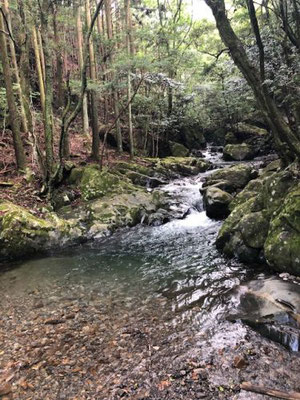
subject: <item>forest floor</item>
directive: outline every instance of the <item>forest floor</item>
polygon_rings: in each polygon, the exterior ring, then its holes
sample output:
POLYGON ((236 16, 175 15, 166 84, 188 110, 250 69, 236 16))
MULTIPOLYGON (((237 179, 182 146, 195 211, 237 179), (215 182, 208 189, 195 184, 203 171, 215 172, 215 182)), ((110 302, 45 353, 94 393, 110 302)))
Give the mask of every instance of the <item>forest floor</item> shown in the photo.
MULTIPOLYGON (((32 153, 32 144, 24 139, 28 170, 26 174, 21 174, 17 171, 12 137, 10 130, 3 130, 0 136, 0 150, 1 154, 0 163, 0 197, 1 201, 9 201, 13 203, 24 207, 30 210, 37 215, 42 216, 44 207, 49 205, 46 197, 40 196, 40 192, 43 184, 43 180, 41 170, 36 158, 28 156, 32 153)), ((91 145, 91 140, 74 130, 70 130, 70 135, 72 135, 70 154, 70 162, 75 166, 82 166, 96 163, 89 156, 91 145)), ((109 167, 121 161, 130 161, 129 153, 125 152, 121 154, 114 149, 109 147, 104 151, 103 166, 109 167)), ((135 157, 134 163, 144 164, 145 162, 140 157, 135 157)), ((57 154, 57 146, 55 146, 55 151, 57 154)))
MULTIPOLYGON (((282 347, 269 341, 240 323, 223 322, 218 324, 213 334, 207 334, 201 330, 192 330, 181 316, 173 317, 168 299, 161 296, 153 299, 132 299, 135 304, 125 305, 122 297, 100 296, 88 286, 78 285, 62 285, 58 283, 41 292, 37 288, 17 298, 2 286, 2 311, 0 317, 0 400, 113 400, 122 399, 139 400, 216 399, 255 400, 267 399, 271 397, 240 391, 240 383, 245 381, 282 390, 300 389, 299 379, 300 359, 298 355, 287 351, 282 347)), ((197 308, 189 316, 196 319, 197 308)))

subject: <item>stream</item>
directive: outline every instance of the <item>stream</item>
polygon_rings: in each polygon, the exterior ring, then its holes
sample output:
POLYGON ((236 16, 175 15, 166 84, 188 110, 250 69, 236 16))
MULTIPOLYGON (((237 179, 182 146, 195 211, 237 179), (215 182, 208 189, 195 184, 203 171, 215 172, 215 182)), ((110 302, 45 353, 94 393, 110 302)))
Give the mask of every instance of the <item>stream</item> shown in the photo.
POLYGON ((194 177, 175 180, 161 189, 169 194, 174 210, 180 210, 185 216, 160 226, 140 225, 134 228, 120 230, 113 235, 87 244, 29 260, 3 266, 0 273, 0 341, 0 372, 11 385, 11 398, 22 399, 188 399, 265 399, 270 397, 239 391, 238 384, 244 380, 288 390, 299 389, 299 352, 299 334, 293 332, 286 344, 288 349, 262 336, 239 319, 235 321, 227 317, 242 311, 247 314, 258 314, 257 302, 241 302, 241 297, 251 282, 277 282, 277 277, 255 268, 248 268, 234 261, 229 261, 217 252, 214 243, 221 222, 212 220, 206 216, 199 191, 206 173, 194 177))

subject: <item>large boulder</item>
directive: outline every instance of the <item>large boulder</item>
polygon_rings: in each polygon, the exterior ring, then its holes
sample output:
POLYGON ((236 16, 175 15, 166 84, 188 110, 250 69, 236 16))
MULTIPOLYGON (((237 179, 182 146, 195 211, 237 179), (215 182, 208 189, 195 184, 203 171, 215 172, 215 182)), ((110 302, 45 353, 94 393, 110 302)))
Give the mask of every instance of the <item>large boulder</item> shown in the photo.
POLYGON ((257 179, 251 181, 235 198, 229 205, 230 214, 219 231, 216 242, 217 248, 230 257, 237 257, 240 261, 248 263, 266 262, 277 271, 287 271, 300 276, 300 185, 293 173, 287 170, 277 171, 268 166, 257 179))
POLYGON ((267 262, 275 269, 278 271, 286 271, 300 276, 300 185, 297 185, 297 187, 289 193, 285 199, 283 204, 279 209, 276 216, 271 220, 269 233, 266 241, 264 245, 264 249, 267 262))
POLYGON ((177 173, 184 176, 195 175, 199 174, 200 172, 204 172, 211 169, 212 165, 210 162, 194 157, 169 157, 156 161, 155 167, 157 171, 163 174, 167 175, 171 173, 177 173))
POLYGON ((188 156, 189 153, 189 149, 184 146, 184 145, 179 143, 170 141, 169 143, 171 152, 171 156, 178 157, 184 157, 188 156))
POLYGON ((83 233, 81 228, 74 219, 67 220, 60 218, 55 213, 47 213, 44 218, 39 218, 24 208, 13 204, 9 202, 0 203, 0 258, 16 258, 33 253, 37 251, 43 251, 50 248, 69 244, 82 239, 83 233))
POLYGON ((207 179, 203 186, 205 189, 205 187, 217 184, 221 182, 224 185, 223 188, 227 187, 225 190, 230 193, 234 192, 245 187, 249 181, 255 177, 257 173, 253 170, 251 166, 244 164, 240 164, 238 165, 232 166, 228 168, 224 168, 213 172, 207 179))
POLYGON ((203 196, 203 202, 204 208, 208 217, 217 219, 221 219, 229 215, 229 205, 233 198, 231 195, 217 187, 208 187, 203 196))
POLYGON ((251 160, 253 159, 255 155, 255 151, 252 146, 249 145, 245 143, 240 143, 242 144, 228 144, 224 147, 223 152, 223 156, 224 160, 229 161, 240 161, 251 160))
POLYGON ((128 190, 128 182, 126 182, 115 174, 113 174, 105 170, 102 171, 96 167, 86 167, 83 171, 80 181, 79 187, 81 191, 82 197, 86 200, 90 200, 96 198, 102 197, 109 194, 114 193, 121 193, 124 189, 128 190))

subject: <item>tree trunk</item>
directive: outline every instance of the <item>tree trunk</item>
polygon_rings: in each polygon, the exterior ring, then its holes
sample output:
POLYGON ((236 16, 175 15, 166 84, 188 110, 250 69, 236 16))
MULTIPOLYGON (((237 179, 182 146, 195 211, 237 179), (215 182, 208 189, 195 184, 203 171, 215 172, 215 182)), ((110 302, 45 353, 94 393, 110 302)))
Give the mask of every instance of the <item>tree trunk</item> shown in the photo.
POLYGON ((37 31, 37 33, 38 49, 39 49, 41 64, 42 72, 44 83, 46 79, 45 77, 46 73, 45 59, 45 55, 43 49, 43 42, 41 32, 39 28, 37 31))
MULTIPOLYGON (((28 124, 25 111, 24 100, 24 96, 23 96, 21 83, 19 69, 17 61, 15 46, 14 42, 10 39, 9 41, 9 45, 12 64, 14 70, 15 82, 16 82, 19 101, 20 107, 21 127, 24 132, 28 132, 28 124)), ((8 0, 4 0, 4 9, 10 32, 12 32, 11 18, 10 15, 9 4, 8 0)))
MULTIPOLYGON (((119 114, 119 99, 118 92, 116 87, 118 83, 115 75, 114 70, 111 74, 112 86, 112 93, 114 112, 115 118, 117 118, 116 123, 116 130, 117 146, 118 152, 122 153, 123 149, 122 140, 122 135, 121 130, 120 121, 117 117, 119 114)), ((109 41, 113 42, 113 29, 111 11, 111 0, 105 0, 105 12, 106 16, 107 34, 109 41)), ((111 66, 112 64, 113 58, 111 54, 115 50, 112 48, 110 50, 109 59, 111 66)))
POLYGON ((278 153, 286 161, 291 161, 296 157, 300 158, 300 133, 294 133, 285 120, 281 112, 268 91, 267 87, 262 82, 259 72, 255 66, 251 64, 240 40, 236 35, 231 26, 226 14, 225 5, 224 0, 205 0, 209 7, 211 8, 214 15, 221 38, 230 51, 233 60, 244 76, 254 93, 257 102, 263 112, 268 123, 271 127, 278 153))
POLYGON ((38 77, 41 105, 42 110, 44 113, 45 105, 45 88, 43 75, 39 48, 37 37, 37 31, 35 26, 33 26, 32 31, 32 37, 33 45, 35 56, 36 66, 38 77))
MULTIPOLYGON (((82 8, 79 6, 77 9, 77 31, 78 47, 79 65, 80 69, 80 73, 82 73, 83 63, 83 38, 82 29, 81 14, 82 8)), ((85 91, 83 98, 82 110, 83 128, 83 133, 87 138, 89 135, 89 119, 88 114, 87 99, 87 95, 85 91)))
MULTIPOLYGON (((127 75, 127 87, 128 109, 128 128, 130 148, 130 154, 131 160, 134 156, 134 140, 133 135, 132 112, 132 106, 130 101, 131 97, 131 70, 129 67, 127 75)), ((124 0, 125 16, 126 39, 127 55, 129 60, 131 56, 131 42, 132 42, 131 38, 131 34, 132 26, 131 28, 130 7, 130 0, 124 0)))
POLYGON ((49 0, 43 0, 41 12, 41 37, 43 46, 42 53, 44 54, 45 66, 45 96, 44 119, 44 131, 45 139, 46 161, 46 181, 50 180, 53 170, 53 165, 54 161, 53 156, 53 119, 52 106, 53 94, 52 90, 53 86, 52 72, 52 68, 50 46, 48 35, 48 26, 49 0))
POLYGON ((65 93, 64 94, 63 72, 63 63, 62 54, 59 37, 57 25, 57 9, 56 5, 54 5, 53 16, 53 25, 54 37, 56 49, 56 75, 57 93, 56 106, 59 108, 63 107, 64 103, 65 93))
POLYGON ((26 164, 25 155, 20 133, 20 127, 19 118, 16 105, 14 96, 12 79, 9 62, 7 50, 7 43, 5 34, 1 32, 7 31, 5 30, 3 18, 2 14, 0 14, 0 47, 1 59, 3 71, 4 81, 6 92, 7 102, 12 130, 15 154, 17 166, 18 170, 25 170, 26 164))
MULTIPOLYGON (((99 154, 100 138, 99 134, 98 113, 97 94, 95 90, 92 89, 90 92, 91 106, 92 116, 91 114, 92 120, 92 153, 91 155, 94 160, 99 161, 99 154)), ((93 40, 94 39, 90 38, 89 43, 89 49, 90 71, 90 76, 92 81, 96 82, 97 78, 96 69, 94 49, 93 40)), ((90 0, 86 0, 85 4, 86 8, 86 16, 87 26, 91 26, 90 2, 90 0)))

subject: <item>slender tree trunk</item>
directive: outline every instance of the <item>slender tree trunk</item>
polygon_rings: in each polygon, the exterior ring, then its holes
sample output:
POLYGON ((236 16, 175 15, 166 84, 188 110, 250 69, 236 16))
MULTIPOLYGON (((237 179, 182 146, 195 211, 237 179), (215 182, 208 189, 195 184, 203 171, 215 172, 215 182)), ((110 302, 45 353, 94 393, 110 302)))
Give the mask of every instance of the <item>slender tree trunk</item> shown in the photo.
POLYGON ((37 29, 37 35, 38 47, 40 55, 41 64, 43 79, 45 83, 46 77, 45 78, 46 73, 45 58, 45 55, 43 49, 43 41, 41 31, 40 29, 37 29))
MULTIPOLYGON (((79 61, 80 73, 82 73, 83 63, 83 40, 82 27, 81 14, 82 8, 79 6, 77 9, 77 29, 78 49, 79 61)), ((86 137, 90 136, 89 135, 89 121, 88 112, 87 99, 87 95, 85 91, 83 98, 82 110, 83 128, 83 132, 86 137)))
MULTIPOLYGON (((13 41, 9 39, 9 45, 12 64, 14 70, 15 82, 16 82, 19 101, 20 107, 21 127, 24 132, 28 132, 28 124, 25 111, 24 100, 21 83, 19 69, 16 56, 15 45, 13 41)), ((4 0, 4 9, 9 27, 10 31, 12 32, 11 18, 10 15, 9 4, 8 0, 4 0)))
MULTIPOLYGON (((94 160, 99 160, 99 154, 100 148, 99 150, 100 142, 99 129, 98 116, 98 112, 97 95, 96 91, 92 89, 90 92, 92 115, 92 153, 91 155, 94 160)), ((97 78, 96 69, 94 49, 93 43, 93 39, 91 37, 89 43, 89 49, 90 71, 90 76, 92 81, 96 82, 97 78)), ((90 2, 90 0, 86 0, 85 4, 86 8, 86 14, 87 26, 91 26, 90 2)))
POLYGON ((48 35, 48 24, 49 0, 43 0, 41 12, 41 35, 43 47, 42 52, 44 54, 45 66, 45 96, 44 119, 44 132, 45 138, 46 160, 46 179, 47 183, 50 179, 53 171, 54 160, 53 155, 53 120, 52 105, 53 95, 52 88, 53 90, 52 68, 50 46, 48 35))
POLYGON ((32 37, 33 45, 35 56, 36 66, 38 77, 41 105, 42 110, 44 113, 45 105, 45 88, 41 62, 40 55, 39 47, 37 37, 37 31, 35 26, 33 26, 32 31, 32 37))
MULTIPOLYGON (((106 16, 107 34, 108 38, 112 44, 113 38, 113 29, 111 13, 111 0, 105 0, 105 12, 106 16)), ((115 118, 120 114, 119 109, 119 99, 118 92, 116 87, 117 83, 116 77, 114 72, 111 73, 112 87, 112 92, 114 112, 115 118)), ((123 152, 122 137, 120 122, 119 117, 116 122, 116 127, 117 147, 119 153, 123 152)), ((113 58, 110 53, 109 58, 110 64, 112 65, 113 58)), ((111 45, 111 52, 113 52, 115 46, 111 45)))
MULTIPOLYGON (((130 148, 130 154, 131 160, 134 156, 134 140, 133 135, 132 112, 132 105, 130 101, 131 97, 131 70, 129 67, 127 75, 127 87, 128 109, 128 128, 130 148)), ((124 0, 125 16, 126 39, 127 55, 130 60, 131 54, 131 34, 132 26, 131 28, 130 7, 130 0, 124 0)))
POLYGON ((56 50, 56 75, 57 93, 56 104, 58 108, 59 108, 63 107, 64 103, 65 93, 64 94, 63 72, 63 61, 62 54, 59 37, 57 23, 57 9, 56 5, 54 5, 53 16, 53 24, 54 38, 56 50))
POLYGON ((3 71, 4 81, 6 91, 7 103, 9 112, 10 122, 12 129, 14 148, 17 166, 18 170, 25 170, 26 164, 25 155, 20 133, 20 123, 14 96, 12 79, 9 62, 7 50, 7 43, 5 34, 1 32, 5 32, 6 30, 4 26, 3 17, 0 13, 0 52, 3 71))
MULTIPOLYGON (((105 83, 106 79, 106 73, 105 52, 105 48, 103 43, 104 31, 102 23, 102 17, 100 14, 97 19, 97 27, 99 38, 99 50, 101 62, 100 67, 102 78, 103 83, 105 83)), ((103 117, 104 123, 105 125, 107 123, 108 113, 108 104, 107 97, 106 93, 103 93, 102 98, 103 96, 104 108, 104 113, 103 117)))

